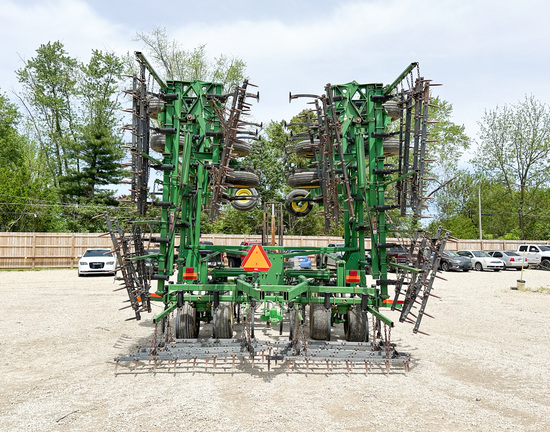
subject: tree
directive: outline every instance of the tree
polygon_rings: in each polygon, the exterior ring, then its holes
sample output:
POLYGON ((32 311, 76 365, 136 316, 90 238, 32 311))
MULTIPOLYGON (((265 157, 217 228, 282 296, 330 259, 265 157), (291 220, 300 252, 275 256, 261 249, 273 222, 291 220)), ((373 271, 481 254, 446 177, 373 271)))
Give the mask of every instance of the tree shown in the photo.
POLYGON ((25 62, 24 67, 16 72, 19 80, 23 85, 24 89, 23 95, 35 132, 35 138, 40 145, 42 156, 46 161, 54 186, 59 186, 59 178, 67 173, 71 162, 68 156, 76 141, 77 127, 77 115, 72 107, 76 96, 77 70, 77 60, 67 54, 62 43, 57 41, 41 45, 37 50, 37 56, 25 62))
POLYGON ((121 107, 116 96, 119 85, 122 81, 123 61, 114 54, 93 50, 90 62, 86 65, 79 66, 81 71, 77 87, 81 116, 76 143, 70 153, 77 163, 70 167, 66 175, 61 178, 62 188, 64 195, 77 199, 81 197, 89 200, 93 198, 101 186, 117 183, 124 176, 123 171, 119 163, 123 156, 120 122, 117 113, 121 107))
POLYGON ((451 120, 453 111, 453 107, 451 103, 437 96, 430 101, 433 106, 429 107, 429 117, 432 122, 429 131, 428 153, 431 158, 435 158, 432 168, 432 172, 439 176, 442 182, 453 177, 457 165, 464 152, 470 147, 470 139, 465 133, 465 126, 456 124, 451 120))
POLYGON ((514 105, 507 105, 486 111, 480 123, 480 144, 473 164, 479 172, 483 172, 492 177, 498 182, 504 184, 509 194, 512 210, 516 214, 521 239, 527 239, 530 235, 528 228, 527 217, 542 213, 542 205, 545 201, 540 199, 541 192, 548 189, 550 177, 550 111, 547 105, 537 100, 532 96, 525 96, 524 100, 514 105))
POLYGON ((284 131, 282 122, 270 122, 268 126, 266 127, 260 143, 257 146, 257 151, 249 155, 244 159, 243 164, 254 167, 260 174, 260 185, 256 188, 261 197, 262 202, 277 201, 282 201, 285 195, 285 191, 290 188, 286 185, 286 179, 289 168, 289 164, 288 159, 285 153, 285 144, 289 135, 284 131))
POLYGON ((200 45, 189 51, 182 48, 176 40, 169 40, 165 28, 156 27, 151 33, 137 33, 136 40, 144 43, 147 55, 154 66, 159 68, 159 74, 169 80, 197 80, 217 82, 223 84, 224 93, 230 93, 236 86, 241 84, 245 76, 246 63, 242 60, 234 57, 228 57, 223 54, 211 60, 206 55, 206 45, 200 45))
POLYGON ((18 127, 22 118, 15 105, 11 103, 5 95, 0 94, 0 231, 20 231, 24 230, 37 231, 43 231, 51 229, 56 223, 54 216, 55 210, 50 204, 57 204, 55 192, 49 187, 42 174, 43 170, 40 165, 41 161, 37 156, 34 145, 25 135, 19 132, 18 127))

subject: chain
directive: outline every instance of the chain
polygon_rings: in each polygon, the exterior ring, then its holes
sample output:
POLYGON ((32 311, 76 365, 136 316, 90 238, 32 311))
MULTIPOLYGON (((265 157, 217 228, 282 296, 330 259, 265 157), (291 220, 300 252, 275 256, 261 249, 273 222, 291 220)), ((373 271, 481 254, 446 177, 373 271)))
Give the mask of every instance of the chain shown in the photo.
POLYGON ((172 331, 171 322, 173 314, 173 312, 171 312, 167 318, 167 323, 165 331, 166 333, 166 341, 172 343, 174 343, 174 340, 172 331))
POLYGON ((252 313, 253 307, 249 304, 248 303, 248 308, 247 315, 245 319, 245 324, 243 327, 242 335, 241 337, 246 340, 246 342, 247 348, 250 354, 253 355, 252 343, 251 334, 251 327, 252 313))
POLYGON ((307 357, 307 342, 305 330, 305 324, 304 326, 305 321, 306 320, 303 320, 304 322, 300 321, 299 325, 299 329, 301 333, 302 338, 303 352, 304 356, 307 357))
POLYGON ((297 314, 295 309, 293 308, 290 312, 290 323, 292 327, 292 342, 293 354, 296 355, 297 353, 297 349, 296 349, 299 337, 298 332, 299 323, 298 325, 297 322, 297 314))
POLYGON ((158 322, 155 322, 155 327, 152 341, 150 355, 156 355, 157 351, 157 338, 158 326, 158 322))
POLYGON ((388 331, 388 325, 384 323, 385 346, 386 359, 389 359, 390 357, 390 344, 391 332, 391 328, 390 326, 388 331))

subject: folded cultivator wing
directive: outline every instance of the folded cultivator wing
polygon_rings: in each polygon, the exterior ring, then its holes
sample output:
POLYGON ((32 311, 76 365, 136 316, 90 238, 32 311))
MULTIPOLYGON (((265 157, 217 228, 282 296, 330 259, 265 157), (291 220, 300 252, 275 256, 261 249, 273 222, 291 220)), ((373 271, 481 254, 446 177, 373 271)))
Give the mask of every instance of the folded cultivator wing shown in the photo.
POLYGON ((252 152, 262 125, 247 118, 251 107, 250 100, 259 101, 259 93, 249 92, 253 85, 246 81, 231 94, 222 94, 222 85, 203 81, 162 81, 140 52, 135 55, 141 71, 133 78, 132 99, 132 141, 127 147, 131 155, 131 199, 136 203, 140 219, 134 222, 131 234, 105 214, 121 272, 121 289, 126 289, 135 320, 159 307, 154 318, 155 330, 152 343, 132 354, 118 358, 118 362, 152 361, 175 366, 203 360, 214 366, 240 359, 298 364, 332 368, 335 364, 358 365, 408 368, 409 356, 398 352, 390 339, 394 322, 382 310, 400 312, 399 321, 412 323, 417 333, 422 320, 448 234, 440 229, 433 236, 419 229, 407 230, 389 223, 391 211, 410 217, 412 227, 417 227, 424 205, 430 81, 414 75, 418 65, 412 64, 391 85, 353 83, 326 86, 323 95, 290 94, 290 100, 307 97, 313 107, 303 121, 286 125, 301 131, 291 133, 293 152, 302 159, 301 167, 288 175, 288 184, 293 190, 286 196, 285 207, 293 218, 307 215, 314 205, 322 206, 327 230, 345 221, 343 244, 324 247, 297 247, 280 244, 228 246, 204 244, 200 241, 201 218, 206 214, 215 219, 228 204, 243 212, 254 208, 261 199, 256 190, 260 176, 241 159, 252 152), (316 268, 296 268, 287 265, 294 257, 316 255, 316 268), (391 253, 396 246, 402 248, 403 256, 391 253), (149 220, 145 216, 153 212, 161 215, 149 220), (259 328, 266 339, 257 338, 259 328), (413 232, 412 238, 402 238, 408 232, 413 232), (151 80, 160 89, 155 93, 151 80))

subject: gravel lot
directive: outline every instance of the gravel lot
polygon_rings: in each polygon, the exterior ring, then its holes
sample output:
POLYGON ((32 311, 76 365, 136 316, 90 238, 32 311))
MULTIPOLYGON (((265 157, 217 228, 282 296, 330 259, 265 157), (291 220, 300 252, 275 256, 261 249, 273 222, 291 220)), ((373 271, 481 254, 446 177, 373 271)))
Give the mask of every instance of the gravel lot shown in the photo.
POLYGON ((411 325, 398 323, 392 332, 392 340, 413 358, 409 374, 401 370, 386 374, 377 368, 368 374, 361 367, 348 373, 345 367, 328 372, 325 368, 289 370, 281 364, 268 372, 265 364, 252 368, 248 361, 214 369, 203 365, 194 369, 161 370, 143 369, 136 371, 119 366, 117 375, 113 359, 118 355, 130 353, 137 343, 151 338, 153 333, 152 314, 139 322, 123 320, 133 315, 127 310, 119 311, 125 296, 125 291, 113 292, 113 279, 108 277, 77 278, 76 270, 0 271, 0 289, 4 305, 0 322, 1 340, 0 345, 4 363, 0 377, 0 431, 94 431, 155 430, 226 431, 270 429, 274 431, 317 430, 363 431, 367 430, 414 431, 550 431, 550 293, 550 272, 525 270, 526 291, 510 290, 520 276, 520 272, 444 273, 445 281, 437 280, 434 292, 443 298, 431 300, 427 312, 436 316, 434 321, 425 317, 422 329, 431 335, 412 335, 411 325), (546 287, 546 293, 532 291, 546 287))

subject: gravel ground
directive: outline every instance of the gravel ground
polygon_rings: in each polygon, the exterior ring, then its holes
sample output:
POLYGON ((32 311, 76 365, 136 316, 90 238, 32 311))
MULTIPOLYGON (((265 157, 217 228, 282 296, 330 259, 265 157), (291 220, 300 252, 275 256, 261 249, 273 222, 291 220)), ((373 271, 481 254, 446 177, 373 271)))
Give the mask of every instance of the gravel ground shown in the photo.
POLYGON ((437 280, 434 293, 443 298, 430 300, 428 311, 435 319, 424 318, 422 330, 431 335, 413 335, 410 325, 397 323, 391 334, 399 349, 412 355, 411 371, 395 370, 389 374, 377 368, 366 374, 363 367, 348 372, 345 367, 327 372, 326 368, 289 370, 281 364, 268 372, 265 364, 251 366, 248 361, 239 362, 233 367, 206 367, 151 370, 147 368, 135 370, 119 366, 117 375, 113 358, 130 352, 137 343, 151 338, 154 327, 149 314, 141 322, 123 320, 132 315, 128 310, 118 311, 126 297, 124 291, 115 292, 112 277, 77 278, 76 270, 0 271, 0 290, 4 305, 0 322, 1 340, 0 345, 4 363, 0 377, 0 431, 93 431, 156 430, 225 431, 269 429, 274 431, 317 430, 363 431, 368 430, 411 431, 550 431, 550 293, 550 273, 536 270, 524 271, 527 291, 510 290, 520 276, 520 272, 444 273, 448 281, 437 280), (545 287, 547 292, 532 292, 545 287))

